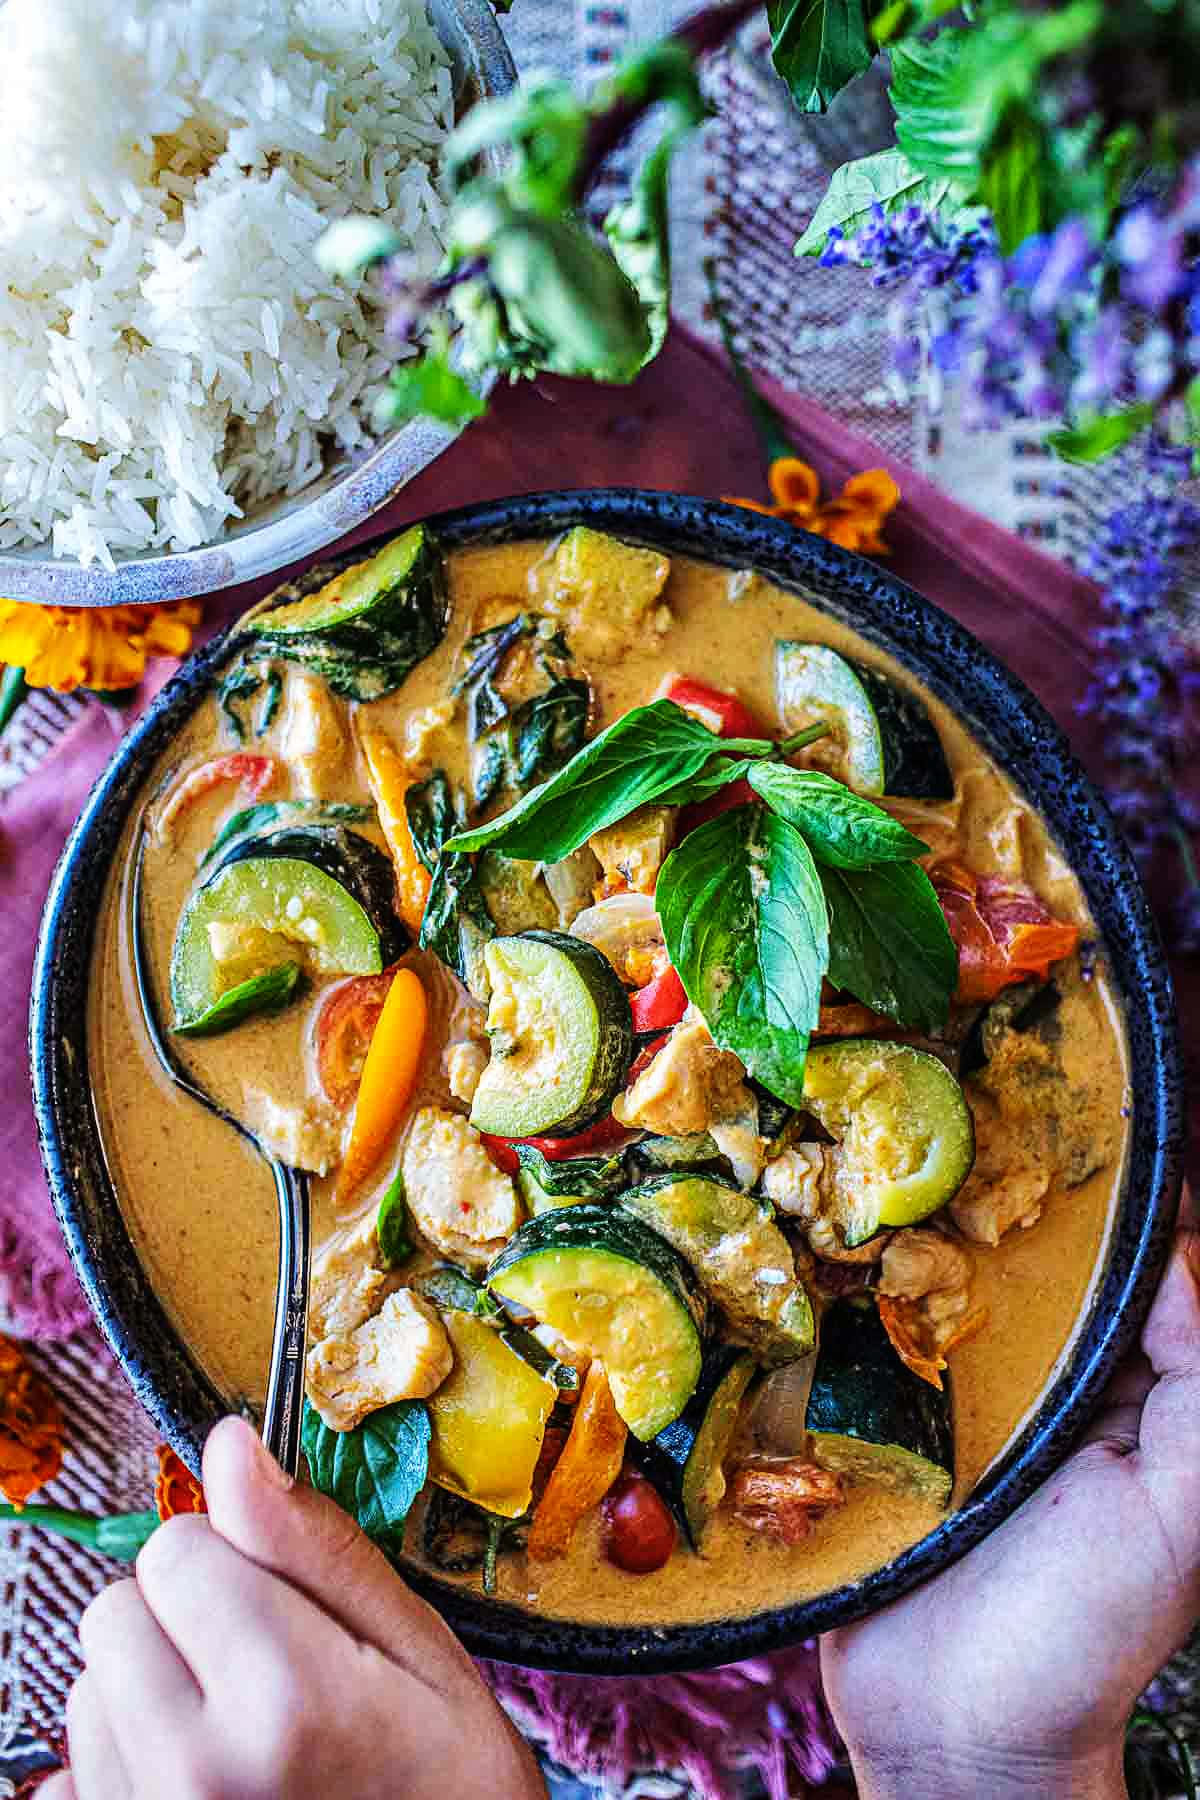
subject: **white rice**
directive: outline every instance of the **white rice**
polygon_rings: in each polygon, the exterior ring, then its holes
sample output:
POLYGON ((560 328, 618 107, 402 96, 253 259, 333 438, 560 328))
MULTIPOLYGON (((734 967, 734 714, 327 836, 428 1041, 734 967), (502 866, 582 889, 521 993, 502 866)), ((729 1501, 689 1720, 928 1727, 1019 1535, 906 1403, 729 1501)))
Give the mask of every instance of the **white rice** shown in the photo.
POLYGON ((437 269, 446 207, 438 152, 454 120, 450 68, 420 0, 10 0, 0 3, 0 548, 48 544, 56 555, 113 566, 114 554, 209 543, 256 501, 302 490, 333 450, 355 450, 369 441, 371 411, 393 357, 366 285, 323 274, 312 252, 326 225, 348 213, 383 214, 405 239, 406 262, 421 276, 437 269))

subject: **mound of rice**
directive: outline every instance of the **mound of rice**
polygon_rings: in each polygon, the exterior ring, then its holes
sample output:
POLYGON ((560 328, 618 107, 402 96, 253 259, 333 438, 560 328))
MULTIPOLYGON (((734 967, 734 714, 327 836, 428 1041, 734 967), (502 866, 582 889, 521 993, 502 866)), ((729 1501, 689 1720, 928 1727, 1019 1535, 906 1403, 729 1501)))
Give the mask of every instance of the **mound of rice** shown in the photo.
POLYGON ((209 543, 256 501, 304 488, 334 449, 354 451, 369 439, 371 410, 393 357, 365 287, 322 274, 312 251, 325 227, 348 212, 388 216, 418 276, 437 269, 446 208, 438 153, 454 120, 450 68, 420 0, 10 0, 0 3, 0 548, 48 544, 56 554, 112 565, 114 553, 209 543))

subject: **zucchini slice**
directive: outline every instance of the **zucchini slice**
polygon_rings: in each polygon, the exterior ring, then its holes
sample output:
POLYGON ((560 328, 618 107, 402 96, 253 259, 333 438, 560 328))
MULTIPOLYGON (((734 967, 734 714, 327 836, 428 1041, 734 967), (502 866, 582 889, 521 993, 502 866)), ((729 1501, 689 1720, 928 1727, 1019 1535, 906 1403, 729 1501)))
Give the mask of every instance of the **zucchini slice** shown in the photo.
POLYGON ((622 1156, 580 1156, 551 1160, 532 1144, 516 1144, 515 1149, 519 1164, 517 1185, 533 1216, 554 1208, 610 1198, 625 1180, 622 1156))
POLYGON ((705 1167, 722 1161, 720 1149, 708 1132, 704 1131, 682 1137, 648 1136, 631 1147, 630 1160, 648 1175, 705 1167))
POLYGON ((937 1057, 907 1044, 881 1039, 849 1039, 810 1046, 804 1076, 804 1107, 836 1141, 827 1158, 833 1169, 834 1220, 849 1248, 865 1242, 880 1229, 914 1225, 947 1204, 965 1180, 974 1162, 974 1121, 960 1085, 937 1057))
POLYGON ((350 625, 388 627, 405 621, 412 584, 423 575, 422 564, 430 559, 431 541, 423 525, 417 525, 387 543, 377 553, 334 575, 315 591, 258 615, 249 623, 252 633, 272 640, 335 632, 350 625))
POLYGON ((633 1033, 630 1006, 624 987, 607 959, 589 943, 558 932, 534 931, 490 941, 483 952, 491 993, 487 1022, 492 1054, 474 1096, 470 1122, 480 1131, 509 1138, 574 1134, 607 1112, 615 1095, 624 1085, 632 1054, 633 1033))
POLYGON ((201 868, 225 859, 234 844, 244 838, 258 836, 291 826, 368 824, 377 817, 373 808, 352 803, 300 800, 261 801, 229 815, 200 861, 201 868))
POLYGON ((633 1213, 675 1248, 693 1267, 706 1294, 721 1306, 735 1333, 768 1362, 793 1360, 811 1350, 814 1340, 813 1314, 807 1293, 796 1275, 792 1251, 773 1220, 769 1204, 712 1175, 670 1173, 648 1179, 621 1196, 620 1207, 633 1213))
POLYGON ((566 1342, 602 1359, 619 1413, 636 1438, 649 1440, 679 1415, 697 1386, 701 1370, 700 1328, 704 1311, 687 1264, 658 1235, 620 1208, 587 1203, 546 1212, 523 1225, 492 1263, 487 1279, 489 1290, 500 1299, 521 1306, 555 1330, 566 1342))
POLYGON ((334 826, 284 830, 262 837, 239 840, 216 869, 190 896, 178 924, 171 958, 170 979, 175 1031, 197 1033, 226 1029, 253 1011, 280 1004, 295 988, 297 974, 284 994, 280 965, 310 966, 320 973, 374 974, 395 958, 404 946, 404 931, 391 906, 394 878, 384 855, 363 837, 334 826), (270 973, 275 982, 256 986, 270 973))
POLYGON ((508 857, 490 848, 479 856, 476 866, 477 877, 484 900, 499 933, 512 935, 531 928, 556 929, 558 924, 558 910, 542 877, 540 864, 508 857))
POLYGON ((953 1484, 954 1452, 949 1393, 932 1387, 903 1364, 890 1343, 875 1304, 843 1299, 834 1303, 823 1316, 820 1346, 805 1418, 817 1462, 853 1480, 871 1481, 897 1491, 913 1493, 947 1506, 953 1484))
POLYGON ((418 526, 389 543, 371 557, 342 570, 319 566, 277 591, 275 605, 253 615, 245 629, 275 656, 298 663, 325 680, 334 692, 351 699, 371 701, 397 689, 414 666, 442 642, 448 617, 448 587, 443 556, 424 526, 418 526))
POLYGON ((726 1491, 723 1465, 732 1443, 743 1398, 758 1368, 752 1353, 723 1344, 706 1353, 698 1389, 681 1415, 647 1444, 639 1446, 633 1453, 642 1470, 675 1510, 694 1549, 701 1550, 707 1529, 726 1491))
POLYGON ((781 721, 788 735, 820 721, 829 724, 830 735, 814 744, 804 759, 812 766, 822 768, 862 795, 890 795, 936 800, 953 799, 954 785, 939 735, 922 702, 906 688, 868 665, 853 661, 824 645, 781 640, 776 647, 776 698, 781 721))
POLYGON ((415 1279, 410 1285, 440 1311, 469 1313, 498 1328, 501 1340, 539 1375, 558 1389, 578 1389, 580 1380, 579 1372, 573 1365, 560 1362, 526 1329, 505 1323, 506 1316, 487 1290, 454 1264, 438 1264, 415 1279))

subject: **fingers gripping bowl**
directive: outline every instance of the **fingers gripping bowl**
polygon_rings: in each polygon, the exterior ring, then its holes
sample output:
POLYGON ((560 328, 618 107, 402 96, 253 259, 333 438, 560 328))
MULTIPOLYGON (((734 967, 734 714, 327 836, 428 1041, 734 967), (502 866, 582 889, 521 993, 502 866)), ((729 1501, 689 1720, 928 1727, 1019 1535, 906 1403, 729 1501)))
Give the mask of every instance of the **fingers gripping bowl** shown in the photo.
POLYGON ((219 1126, 156 1087, 129 994, 126 872, 136 833, 148 818, 147 925, 161 1011, 194 1069, 281 1154, 317 1168, 308 1446, 317 1481, 333 1491, 365 1436, 399 1477, 378 1491, 374 1529, 475 1650, 529 1663, 609 1671, 717 1664, 821 1630, 880 1605, 960 1554, 1006 1516, 1064 1452, 1138 1328, 1160 1269, 1177 1199, 1181 1093, 1167 975, 1144 899, 1108 816, 1037 703, 961 629, 873 565, 768 520, 706 501, 621 490, 531 497, 445 514, 350 570, 326 569, 189 662, 116 756, 71 838, 49 898, 35 979, 32 1037, 38 1118, 58 1213, 95 1312, 160 1427, 192 1461, 216 1416, 262 1393, 275 1266, 270 1181, 219 1126), (375 1079, 413 1039, 413 991, 423 995, 424 1046, 408 1081, 375 1079), (398 1522, 429 1471, 400 1551, 398 1522))

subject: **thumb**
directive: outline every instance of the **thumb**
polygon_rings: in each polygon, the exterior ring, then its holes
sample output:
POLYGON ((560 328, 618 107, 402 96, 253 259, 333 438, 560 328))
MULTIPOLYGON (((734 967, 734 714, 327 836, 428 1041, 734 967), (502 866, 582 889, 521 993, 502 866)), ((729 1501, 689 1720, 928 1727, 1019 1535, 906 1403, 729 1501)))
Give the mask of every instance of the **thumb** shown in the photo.
POLYGON ((245 1420, 232 1415, 220 1421, 207 1438, 203 1459, 203 1485, 212 1527, 240 1553, 298 1589, 360 1641, 371 1644, 427 1685, 456 1691, 464 1681, 478 1687, 478 1677, 471 1662, 439 1616, 407 1587, 381 1552, 334 1501, 284 1474, 245 1420))
POLYGON ((1140 1473, 1151 1492, 1181 1568, 1189 1573, 1200 1567, 1200 1476, 1195 1449, 1200 1441, 1200 1234, 1187 1228, 1178 1233, 1174 1250, 1144 1331, 1143 1348, 1157 1378, 1147 1398, 1141 1422, 1139 1449, 1140 1473))

